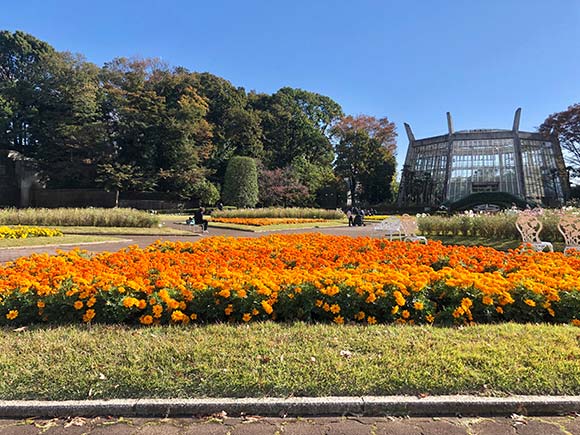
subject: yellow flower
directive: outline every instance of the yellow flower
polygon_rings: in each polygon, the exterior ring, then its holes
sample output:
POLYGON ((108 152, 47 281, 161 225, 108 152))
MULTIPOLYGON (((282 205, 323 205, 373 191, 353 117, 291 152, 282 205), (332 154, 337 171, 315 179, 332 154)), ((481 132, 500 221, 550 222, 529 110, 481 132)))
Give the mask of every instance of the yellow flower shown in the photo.
POLYGON ((196 320, 198 316, 197 315, 196 313, 192 313, 190 316, 191 320, 196 320))
POLYGON ((493 300, 492 298, 488 296, 484 296, 482 299, 482 303, 485 305, 492 305, 494 301, 493 300))
POLYGON ((94 296, 88 299, 86 304, 89 308, 95 305, 97 300, 96 299, 94 296))
POLYGON ((328 311, 326 312, 330 311, 330 305, 328 303, 324 303, 323 307, 322 307, 324 311, 328 311))
POLYGON ((340 325, 344 323, 344 318, 341 316, 337 316, 335 317, 334 317, 333 321, 338 324, 340 324, 340 325))
POLYGON ((399 311, 399 305, 395 305, 391 310, 391 314, 394 315, 399 311))
POLYGON ((419 311, 423 310, 424 306, 425 305, 421 302, 415 302, 414 304, 414 308, 419 311))
POLYGON ((330 306, 330 309, 331 313, 336 314, 338 314, 341 310, 340 306, 338 304, 334 304, 330 306))
POLYGON ((430 315, 425 316, 425 320, 426 319, 428 323, 433 323, 435 319, 433 315, 429 314, 430 315))
POLYGON ((19 314, 18 310, 11 310, 6 314, 6 318, 9 320, 12 320, 16 318, 19 314))
POLYGON ((316 302, 315 303, 316 307, 321 307, 323 305, 323 301, 318 299, 314 301, 316 302))
POLYGON ((410 314, 408 310, 403 310, 402 312, 402 316, 404 319, 408 319, 410 316, 410 314))
POLYGON ((525 301, 524 299, 524 303, 531 307, 535 307, 536 305, 535 301, 534 301, 530 299, 526 299, 525 301))
POLYGON ((78 310, 82 309, 84 305, 82 301, 78 300, 76 301, 75 301, 73 305, 76 310, 78 310))
POLYGON ((249 322, 252 317, 253 316, 249 313, 244 313, 243 317, 242 318, 243 321, 245 322, 249 322))
POLYGON ((377 322, 376 318, 373 316, 368 316, 367 319, 367 323, 371 325, 376 324, 377 322))
POLYGON ((233 311, 233 307, 230 303, 224 310, 225 315, 227 316, 231 315, 231 314, 233 311))
POLYGON ((37 307, 40 308, 44 308, 45 306, 45 302, 43 301, 38 301, 37 303, 37 307))

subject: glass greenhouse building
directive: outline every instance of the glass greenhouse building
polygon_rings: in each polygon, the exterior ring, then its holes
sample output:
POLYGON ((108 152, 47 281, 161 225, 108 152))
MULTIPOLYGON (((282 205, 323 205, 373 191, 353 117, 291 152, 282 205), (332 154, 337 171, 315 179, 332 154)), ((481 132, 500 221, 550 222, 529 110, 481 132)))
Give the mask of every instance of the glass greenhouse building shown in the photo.
POLYGON ((537 133, 519 131, 521 109, 518 108, 515 114, 512 130, 487 129, 454 131, 451 115, 447 112, 448 134, 416 140, 409 125, 405 123, 405 128, 410 141, 402 174, 397 205, 403 207, 421 207, 436 208, 444 204, 448 205, 465 198, 474 193, 487 192, 504 192, 539 205, 556 206, 563 204, 569 193, 568 177, 559 143, 555 137, 548 138, 537 133))

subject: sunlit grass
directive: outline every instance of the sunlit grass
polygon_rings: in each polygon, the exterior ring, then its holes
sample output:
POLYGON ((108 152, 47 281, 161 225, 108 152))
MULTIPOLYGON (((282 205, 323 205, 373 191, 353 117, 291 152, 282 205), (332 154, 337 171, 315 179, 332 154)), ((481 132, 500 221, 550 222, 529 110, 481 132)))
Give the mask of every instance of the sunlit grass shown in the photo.
POLYGON ((518 394, 580 394, 580 352, 577 327, 562 326, 505 324, 454 328, 380 326, 348 326, 295 324, 289 325, 269 322, 247 325, 219 325, 179 327, 130 328, 113 326, 34 328, 21 332, 6 330, 0 331, 0 397, 6 399, 163 398, 296 396, 420 394, 470 394, 493 395, 518 394))

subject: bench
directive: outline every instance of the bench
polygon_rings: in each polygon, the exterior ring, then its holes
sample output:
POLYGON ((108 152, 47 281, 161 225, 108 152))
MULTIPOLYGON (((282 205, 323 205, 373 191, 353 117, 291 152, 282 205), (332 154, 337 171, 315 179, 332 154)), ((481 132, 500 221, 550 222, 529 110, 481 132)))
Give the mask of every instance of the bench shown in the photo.
POLYGON ((404 234, 402 228, 401 224, 401 220, 397 217, 391 216, 374 225, 373 230, 379 231, 389 237, 388 239, 392 241, 395 236, 398 240, 402 240, 404 234))

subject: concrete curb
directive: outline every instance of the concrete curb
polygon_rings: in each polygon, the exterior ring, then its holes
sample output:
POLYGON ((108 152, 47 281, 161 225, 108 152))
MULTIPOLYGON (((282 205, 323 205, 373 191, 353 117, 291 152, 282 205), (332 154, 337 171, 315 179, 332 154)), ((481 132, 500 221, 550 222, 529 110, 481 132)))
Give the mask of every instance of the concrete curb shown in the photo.
POLYGON ((430 396, 423 398, 404 396, 366 396, 360 397, 284 398, 251 398, 176 399, 144 399, 69 401, 0 401, 0 418, 96 416, 156 417, 203 416, 225 412, 230 416, 249 415, 272 416, 278 417, 347 415, 370 416, 401 416, 424 417, 451 416, 505 416, 515 414, 534 416, 562 415, 580 412, 580 396, 514 396, 503 398, 497 398, 466 396, 430 396))

